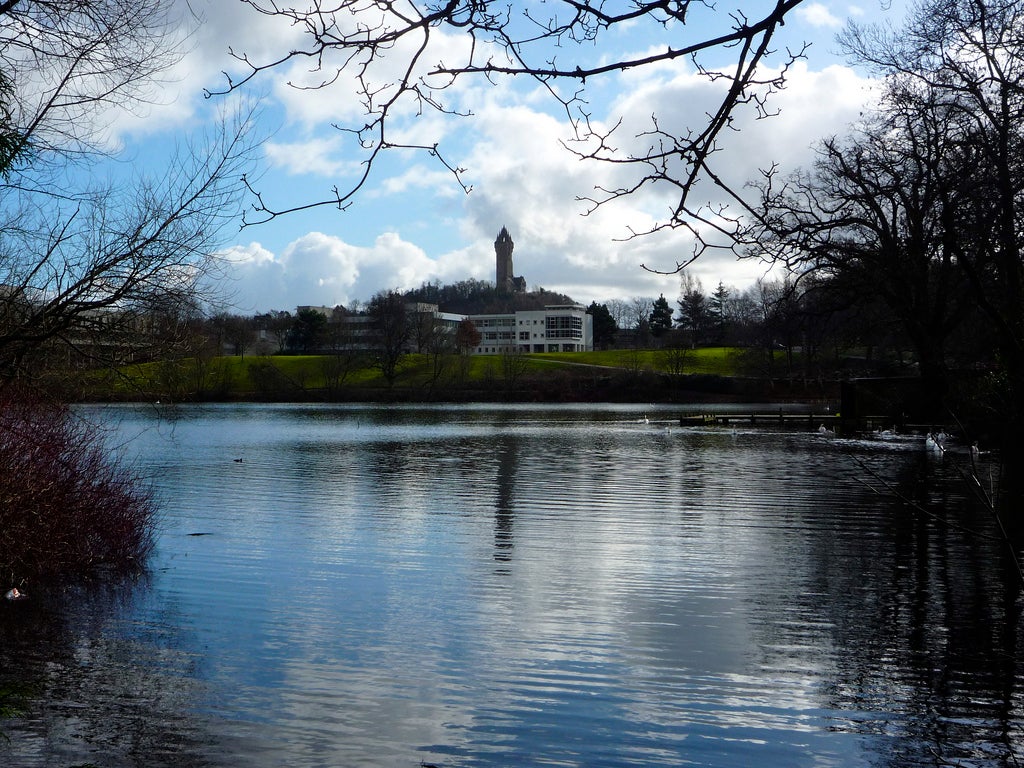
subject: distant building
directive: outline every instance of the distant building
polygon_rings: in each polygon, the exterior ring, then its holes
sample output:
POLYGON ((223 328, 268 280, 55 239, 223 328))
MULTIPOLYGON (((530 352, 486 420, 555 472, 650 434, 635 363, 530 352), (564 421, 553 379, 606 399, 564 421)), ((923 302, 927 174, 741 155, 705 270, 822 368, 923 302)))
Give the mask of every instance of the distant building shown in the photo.
POLYGON ((518 311, 513 313, 474 315, 469 317, 481 335, 481 341, 474 351, 480 354, 491 354, 513 351, 528 353, 593 351, 593 319, 582 305, 550 305, 541 310, 518 311))
POLYGON ((494 242, 496 262, 496 287, 507 292, 520 292, 526 290, 526 281, 524 277, 514 276, 513 257, 514 243, 507 229, 503 226, 494 242))
POLYGON ((310 311, 314 311, 319 313, 329 320, 331 320, 335 312, 335 307, 311 305, 300 305, 296 307, 296 313, 299 314, 310 311))
MULTIPOLYGON (((466 315, 439 312, 434 304, 407 304, 405 307, 411 331, 406 347, 409 352, 420 351, 420 335, 416 329, 428 325, 453 338, 460 321, 469 318, 481 335, 481 343, 472 350, 478 354, 497 354, 510 351, 528 353, 593 351, 593 319, 582 305, 550 305, 541 310, 528 310, 505 313, 466 315)), ((328 319, 328 335, 324 343, 325 350, 370 351, 379 346, 373 318, 367 315, 352 315, 342 312, 333 312, 328 319)), ((327 308, 301 307, 320 311, 327 308)))

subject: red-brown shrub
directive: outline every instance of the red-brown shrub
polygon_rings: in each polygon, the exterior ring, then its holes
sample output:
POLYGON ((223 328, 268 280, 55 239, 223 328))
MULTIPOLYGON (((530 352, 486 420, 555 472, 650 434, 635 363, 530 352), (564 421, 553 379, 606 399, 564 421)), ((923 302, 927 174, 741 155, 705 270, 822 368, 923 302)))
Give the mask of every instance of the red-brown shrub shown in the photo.
POLYGON ((0 390, 0 587, 34 577, 82 573, 103 566, 122 568, 141 566, 154 544, 155 502, 151 492, 139 476, 117 459, 108 449, 100 429, 77 418, 66 406, 44 402, 37 398, 0 390))

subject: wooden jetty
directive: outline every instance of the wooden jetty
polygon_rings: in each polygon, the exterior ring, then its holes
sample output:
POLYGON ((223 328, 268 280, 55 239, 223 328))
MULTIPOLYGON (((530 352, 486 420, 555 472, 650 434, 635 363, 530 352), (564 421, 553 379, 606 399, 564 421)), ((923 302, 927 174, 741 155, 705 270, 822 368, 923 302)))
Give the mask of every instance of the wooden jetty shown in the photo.
POLYGON ((892 420, 882 416, 861 417, 851 420, 834 413, 788 413, 784 411, 770 412, 730 413, 713 413, 687 414, 680 416, 680 426, 690 426, 713 425, 723 426, 733 424, 773 424, 794 428, 806 428, 815 429, 822 425, 834 430, 838 427, 869 430, 892 426, 892 420))

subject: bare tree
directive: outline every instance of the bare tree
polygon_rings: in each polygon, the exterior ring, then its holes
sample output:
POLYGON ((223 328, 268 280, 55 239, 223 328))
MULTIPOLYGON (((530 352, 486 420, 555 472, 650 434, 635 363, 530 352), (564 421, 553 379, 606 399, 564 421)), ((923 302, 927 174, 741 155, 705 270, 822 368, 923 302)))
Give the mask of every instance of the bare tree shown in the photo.
POLYGON ((117 362, 119 354, 150 355, 149 345, 166 345, 168 327, 154 333, 153 318, 181 315, 171 306, 180 302, 191 307, 210 286, 220 264, 215 256, 224 227, 237 216, 240 179, 249 161, 248 123, 243 119, 226 125, 205 150, 184 151, 160 180, 139 179, 133 187, 98 189, 72 200, 9 186, 0 189, 0 284, 3 288, 0 334, 0 371, 7 376, 25 373, 33 355, 57 344, 97 362, 117 362), (99 333, 106 341, 102 347, 85 342, 99 333))
POLYGON ((240 357, 244 357, 245 351, 253 346, 257 337, 252 318, 233 315, 226 318, 224 341, 231 346, 234 353, 240 357))
POLYGON ((502 347, 499 355, 501 367, 502 378, 507 391, 511 393, 515 391, 517 385, 528 369, 528 356, 518 344, 510 344, 502 347))
POLYGON ((413 331, 404 296, 399 291, 392 290, 379 292, 370 300, 367 310, 372 320, 375 344, 373 355, 375 365, 379 368, 389 387, 393 386, 399 372, 399 366, 406 353, 413 331))
POLYGON ((481 343, 482 337, 480 332, 469 318, 464 318, 457 326, 454 337, 454 341, 458 354, 458 367, 457 374, 460 381, 465 382, 468 376, 472 363, 472 350, 481 343))
POLYGON ((654 304, 654 300, 648 297, 634 296, 629 301, 627 319, 630 328, 638 330, 647 322, 653 309, 654 304))
POLYGON ((286 351, 289 334, 294 323, 294 319, 289 311, 272 310, 266 314, 256 317, 258 321, 277 345, 277 352, 282 354, 286 351))
POLYGON ((677 329, 668 332, 664 337, 662 347, 657 354, 657 359, 662 369, 671 376, 673 385, 678 382, 678 378, 684 374, 686 365, 692 353, 692 341, 681 331, 677 329))
POLYGON ((776 33, 801 0, 776 0, 761 7, 753 18, 742 10, 724 12, 701 0, 618 3, 564 0, 522 8, 488 0, 454 0, 442 4, 404 0, 341 0, 291 8, 266 0, 242 0, 256 12, 282 21, 282 30, 300 30, 305 39, 261 60, 234 50, 242 72, 227 81, 226 91, 237 89, 272 70, 291 70, 293 87, 304 89, 345 89, 364 107, 365 119, 340 127, 365 151, 365 164, 355 181, 318 200, 276 204, 254 189, 256 222, 306 208, 329 205, 344 209, 385 150, 423 150, 448 169, 468 192, 465 170, 447 159, 438 143, 411 144, 390 126, 404 114, 430 112, 459 116, 455 84, 474 77, 491 82, 517 77, 532 77, 563 111, 571 129, 566 146, 579 157, 632 168, 635 178, 624 186, 594 189, 585 199, 591 209, 650 188, 665 189, 674 200, 667 219, 651 228, 688 227, 700 244, 706 227, 723 228, 722 210, 690 205, 689 195, 700 179, 721 183, 709 165, 722 132, 732 127, 738 110, 748 107, 758 117, 770 114, 769 96, 784 85, 787 68, 804 54, 775 44, 776 33), (653 115, 648 126, 629 139, 636 149, 620 150, 622 117, 607 130, 591 120, 591 88, 598 92, 607 78, 635 68, 652 67, 685 60, 718 89, 718 104, 691 125, 666 125, 653 115), (609 43, 626 28, 660 42, 643 54, 609 58, 609 43), (763 65, 778 62, 771 72, 763 65))
POLYGON ((972 207, 978 192, 963 164, 964 136, 948 121, 948 109, 916 93, 894 86, 878 110, 853 136, 844 141, 832 138, 821 142, 814 167, 783 180, 769 178, 763 186, 763 211, 749 231, 757 235, 753 250, 758 258, 772 257, 806 282, 809 278, 830 280, 859 296, 863 305, 870 296, 884 301, 913 341, 931 412, 935 412, 947 391, 945 342, 963 321, 972 298, 956 286, 960 282, 955 251, 948 246, 957 239, 947 227, 972 207))
POLYGON ((1024 426, 1024 269, 1021 216, 1024 205, 1024 141, 1020 128, 1024 120, 1024 49, 1021 44, 1024 27, 1024 4, 1018 0, 953 0, 949 2, 927 1, 917 8, 903 30, 892 32, 873 27, 850 27, 840 41, 858 61, 868 65, 942 112, 947 134, 955 140, 944 156, 956 158, 958 191, 966 191, 959 206, 950 206, 942 223, 944 244, 974 302, 986 317, 998 346, 1005 384, 1004 401, 1000 407, 1006 438, 1005 447, 1018 462, 1024 454, 1018 435, 1024 426))
POLYGON ((457 349, 454 330, 440 328, 431 335, 424 350, 427 356, 430 367, 430 386, 435 387, 449 371, 457 354, 457 349))
POLYGON ((29 162, 37 173, 41 164, 48 165, 56 156, 66 162, 69 156, 86 156, 101 149, 109 123, 122 111, 138 109, 153 98, 159 75, 180 56, 170 13, 173 4, 167 0, 20 0, 5 0, 0 3, 0 67, 4 81, 0 96, 4 109, 5 134, 13 141, 2 167, 20 170, 29 162))
POLYGON ((1019 0, 928 0, 915 9, 903 29, 850 25, 839 41, 855 60, 884 76, 885 90, 879 105, 850 140, 824 140, 813 169, 781 180, 769 172, 761 186, 763 197, 754 230, 761 232, 754 255, 771 257, 802 274, 831 277, 866 295, 882 297, 914 346, 926 391, 925 403, 934 414, 942 408, 947 391, 946 348, 949 340, 975 311, 984 315, 998 350, 1003 401, 999 406, 1001 427, 1007 432, 1007 447, 1021 453, 1017 435, 1024 426, 1024 268, 1021 212, 1024 208, 1024 94, 1024 3, 1019 0))
POLYGON ((161 73, 179 55, 168 14, 172 4, 166 0, 137 3, 131 0, 39 0, 24 2, 0 1, 0 222, 0 375, 24 375, 41 358, 79 357, 96 364, 147 354, 152 344, 166 344, 172 327, 159 318, 186 316, 217 269, 215 253, 225 226, 238 215, 242 181, 253 146, 247 114, 225 117, 216 131, 181 147, 165 169, 100 186, 89 172, 89 162, 105 156, 108 126, 116 116, 145 106, 161 73))

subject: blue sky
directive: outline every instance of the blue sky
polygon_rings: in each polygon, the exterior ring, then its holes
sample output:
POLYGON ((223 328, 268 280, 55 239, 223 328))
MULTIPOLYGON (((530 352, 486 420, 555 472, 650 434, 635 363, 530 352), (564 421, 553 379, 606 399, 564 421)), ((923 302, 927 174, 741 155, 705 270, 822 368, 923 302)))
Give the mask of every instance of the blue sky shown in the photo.
MULTIPOLYGON (((515 269, 531 286, 560 291, 583 303, 636 296, 679 295, 679 278, 648 273, 639 264, 669 268, 690 251, 688 235, 681 230, 625 241, 630 226, 643 230, 674 202, 672 195, 643 194, 582 217, 585 207, 575 199, 610 181, 608 167, 578 161, 559 144, 570 135, 564 114, 526 78, 494 85, 467 80, 449 95, 457 105, 472 108, 473 117, 449 120, 433 114, 404 114, 394 127, 411 141, 430 144, 437 140, 451 161, 467 169, 465 179, 474 189, 467 195, 443 168, 423 153, 395 153, 382 162, 346 212, 324 207, 229 232, 223 253, 231 262, 225 307, 241 313, 294 308, 297 304, 331 305, 365 301, 380 289, 414 287, 428 280, 494 279, 493 239, 504 225, 515 239, 515 269)), ((901 22, 899 8, 876 0, 862 0, 861 5, 807 1, 786 24, 780 46, 811 42, 807 60, 794 68, 787 89, 774 100, 781 114, 767 121, 744 120, 741 132, 732 134, 718 159, 721 172, 739 184, 773 161, 790 170, 807 161, 813 140, 844 131, 870 97, 871 83, 835 56, 834 38, 846 19, 901 22)), ((227 98, 204 99, 203 91, 223 86, 223 71, 238 71, 228 47, 259 60, 278 55, 296 42, 296 31, 229 0, 178 0, 182 29, 188 31, 187 50, 144 115, 127 116, 113 127, 124 157, 134 163, 153 163, 184 134, 204 128, 227 98)), ((243 96, 258 101, 262 134, 257 185, 273 205, 285 207, 319 199, 351 179, 361 157, 331 123, 361 119, 359 107, 343 82, 331 89, 298 91, 285 83, 310 76, 300 67, 283 67, 250 84, 243 96)), ((624 140, 653 114, 672 128, 699 121, 714 95, 685 63, 627 72, 590 85, 591 110, 602 123, 625 115, 624 140)), ((764 273, 764 265, 709 254, 691 269, 709 291, 719 282, 743 289, 764 273)), ((642 51, 666 41, 647 38, 643 28, 631 28, 585 53, 597 59, 622 51, 642 51)), ((459 50, 459 39, 441 38, 441 53, 459 50)))

